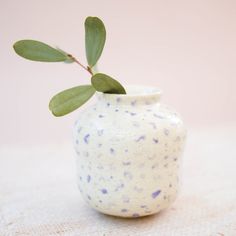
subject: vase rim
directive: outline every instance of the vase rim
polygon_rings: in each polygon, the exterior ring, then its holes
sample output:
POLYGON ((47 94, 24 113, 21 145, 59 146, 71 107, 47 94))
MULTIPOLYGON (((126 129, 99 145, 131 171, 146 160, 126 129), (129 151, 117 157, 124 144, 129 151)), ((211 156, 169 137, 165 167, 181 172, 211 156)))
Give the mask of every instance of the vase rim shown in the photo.
POLYGON ((132 104, 130 105, 134 106, 134 104, 140 105, 145 104, 145 105, 154 104, 159 102, 162 94, 161 90, 155 87, 150 86, 134 85, 128 85, 130 86, 125 86, 125 87, 127 94, 111 94, 107 93, 97 92, 96 93, 97 96, 100 101, 103 101, 108 104, 123 105, 132 104))
POLYGON ((125 86, 126 92, 128 93, 124 94, 112 94, 99 92, 95 92, 100 96, 113 97, 124 97, 122 98, 129 97, 142 97, 155 96, 159 97, 163 94, 162 93, 161 89, 158 88, 153 86, 133 85, 127 85, 129 86, 125 86))

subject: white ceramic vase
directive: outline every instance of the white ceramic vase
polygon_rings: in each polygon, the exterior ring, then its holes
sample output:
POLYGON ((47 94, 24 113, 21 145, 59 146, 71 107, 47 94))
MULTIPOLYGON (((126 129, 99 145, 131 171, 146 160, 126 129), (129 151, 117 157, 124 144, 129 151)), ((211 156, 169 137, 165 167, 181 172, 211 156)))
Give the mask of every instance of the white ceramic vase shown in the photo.
POLYGON ((179 170, 186 132, 181 119, 178 114, 160 103, 160 98, 161 92, 157 89, 148 87, 140 87, 136 86, 127 88, 127 95, 108 94, 96 93, 97 98, 97 102, 83 111, 76 122, 74 128, 74 142, 76 153, 76 157, 79 189, 85 201, 93 208, 106 214, 124 217, 136 217, 154 214, 167 207, 175 200, 178 191, 179 175, 179 170))

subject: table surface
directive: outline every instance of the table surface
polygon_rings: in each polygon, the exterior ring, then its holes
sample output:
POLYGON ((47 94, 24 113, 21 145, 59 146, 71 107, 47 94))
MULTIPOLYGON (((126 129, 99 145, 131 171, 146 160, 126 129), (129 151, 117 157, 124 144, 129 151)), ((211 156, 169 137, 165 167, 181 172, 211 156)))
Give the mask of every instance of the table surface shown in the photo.
POLYGON ((184 155, 182 185, 182 189, 175 203, 169 208, 156 215, 137 219, 124 219, 103 215, 89 208, 82 199, 76 186, 74 153, 71 145, 60 146, 16 147, 0 147, 0 236, 15 235, 19 236, 28 235, 70 235, 112 236, 116 235, 133 236, 137 235, 176 236, 236 236, 236 230, 236 126, 232 127, 220 127, 194 129, 189 131, 186 149, 184 155))

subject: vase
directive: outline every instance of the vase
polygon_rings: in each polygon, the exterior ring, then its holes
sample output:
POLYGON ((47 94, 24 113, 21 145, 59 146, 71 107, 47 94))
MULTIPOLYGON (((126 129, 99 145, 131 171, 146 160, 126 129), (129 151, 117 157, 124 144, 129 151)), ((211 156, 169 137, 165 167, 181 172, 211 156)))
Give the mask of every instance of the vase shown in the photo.
POLYGON ((181 157, 185 142, 186 130, 180 117, 175 111, 160 103, 161 91, 155 88, 138 86, 131 86, 127 88, 127 95, 115 94, 107 94, 96 92, 97 99, 95 103, 79 114, 79 117, 74 126, 74 145, 76 153, 76 161, 78 177, 78 187, 85 201, 93 208, 100 212, 114 216, 125 217, 139 217, 156 213, 166 208, 176 199, 179 183, 179 172, 181 161, 181 157))

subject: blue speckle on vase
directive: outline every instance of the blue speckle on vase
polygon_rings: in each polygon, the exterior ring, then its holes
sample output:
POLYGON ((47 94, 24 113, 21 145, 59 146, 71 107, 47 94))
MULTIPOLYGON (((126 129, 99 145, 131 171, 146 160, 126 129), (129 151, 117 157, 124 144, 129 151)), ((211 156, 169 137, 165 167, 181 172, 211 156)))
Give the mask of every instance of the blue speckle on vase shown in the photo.
POLYGON ((128 212, 128 210, 126 209, 121 209, 121 212, 125 213, 123 212, 128 212))
POLYGON ((84 141, 87 145, 89 142, 89 140, 90 134, 88 134, 84 136, 84 141))
POLYGON ((158 190, 152 193, 152 198, 155 199, 161 192, 161 190, 158 190))
POLYGON ((78 145, 79 144, 79 140, 77 138, 76 140, 76 144, 78 145))
POLYGON ((154 143, 158 144, 156 143, 158 143, 158 139, 153 138, 154 143))
POLYGON ((107 103, 107 107, 111 106, 110 105, 110 103, 107 103))
POLYGON ((140 208, 147 208, 147 206, 145 205, 141 205, 140 208))
POLYGON ((136 100, 135 100, 131 102, 131 106, 135 106, 137 102, 136 100))
POLYGON ((115 112, 118 112, 120 110, 116 109, 115 108, 115 112))
POLYGON ((126 109, 125 113, 129 113, 128 109, 127 111, 126 109))
POLYGON ((126 154, 128 151, 128 149, 125 149, 126 154))
POLYGON ((131 117, 132 116, 135 116, 137 114, 133 112, 130 112, 131 117))
POLYGON ((102 203, 102 200, 99 200, 99 203, 102 203))
POLYGON ((112 148, 110 148, 110 153, 113 154, 115 153, 115 150, 112 148))
POLYGON ((102 145, 100 142, 98 145, 99 149, 102 145))
POLYGON ((101 191, 103 194, 107 194, 108 193, 107 189, 101 189, 101 191))
POLYGON ((87 197, 90 201, 91 199, 91 198, 88 194, 87 197))
POLYGON ((119 103, 121 100, 122 99, 118 97, 117 99, 116 97, 116 101, 119 103))
POLYGON ((121 163, 125 166, 127 166, 131 165, 131 162, 127 161, 129 162, 123 162, 121 163))
POLYGON ((100 114, 99 117, 99 118, 103 118, 104 116, 100 114))
POLYGON ((91 176, 89 174, 87 177, 87 181, 89 184, 91 180, 91 176))
POLYGON ((77 133, 80 133, 82 129, 82 127, 80 127, 77 129, 77 133))
POLYGON ((134 141, 138 142, 145 139, 145 136, 143 135, 141 136, 137 139, 134 141))
POLYGON ((131 216, 134 218, 136 218, 140 216, 138 213, 135 213, 131 216))
POLYGON ((160 119, 164 119, 164 117, 160 115, 154 113, 153 116, 160 119))

